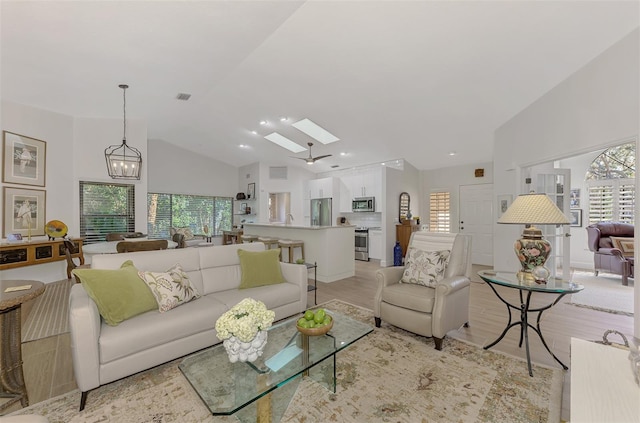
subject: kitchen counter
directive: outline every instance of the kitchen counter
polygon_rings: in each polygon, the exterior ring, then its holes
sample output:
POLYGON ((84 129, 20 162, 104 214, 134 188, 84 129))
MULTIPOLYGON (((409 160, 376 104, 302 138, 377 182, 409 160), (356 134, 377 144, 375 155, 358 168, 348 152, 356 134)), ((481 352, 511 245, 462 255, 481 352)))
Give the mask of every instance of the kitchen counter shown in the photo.
MULTIPOLYGON (((244 230, 246 234, 283 239, 304 240, 305 262, 312 263, 317 263, 317 280, 321 282, 332 282, 349 277, 355 276, 355 253, 354 249, 355 237, 355 225, 329 226, 291 225, 268 223, 244 223, 244 230)), ((296 256, 294 258, 299 258, 299 249, 295 249, 296 256)))
POLYGON ((298 229, 313 230, 336 229, 348 228, 350 227, 355 228, 355 225, 348 225, 326 226, 317 226, 297 224, 269 223, 244 223, 244 226, 257 227, 270 227, 281 228, 298 229))

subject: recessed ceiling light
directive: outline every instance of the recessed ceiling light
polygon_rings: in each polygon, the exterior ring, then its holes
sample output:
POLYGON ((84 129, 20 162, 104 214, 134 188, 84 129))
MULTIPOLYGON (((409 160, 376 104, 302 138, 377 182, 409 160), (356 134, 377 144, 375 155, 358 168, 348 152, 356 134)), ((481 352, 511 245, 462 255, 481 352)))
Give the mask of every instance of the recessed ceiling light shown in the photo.
POLYGON ((262 120, 258 123, 260 123, 260 125, 266 125, 268 122, 266 120, 262 120))
POLYGON ((266 139, 292 152, 297 153, 301 152, 307 149, 301 146, 289 139, 276 132, 274 132, 264 137, 266 139))
POLYGON ((384 166, 385 166, 385 162, 382 162, 381 165, 384 166))
POLYGON ((345 152, 341 152, 340 154, 341 156, 345 156, 348 154, 345 152))
POLYGON ((255 135, 257 135, 257 131, 253 130, 250 132, 255 135))
POLYGON ((240 144, 239 147, 239 148, 243 148, 244 149, 249 148, 249 146, 244 144, 240 144))
POLYGON ((280 121, 283 122, 287 121, 288 119, 288 117, 284 116, 282 117, 280 117, 280 121))
POLYGON ((457 154, 454 150, 453 152, 449 152, 448 155, 451 156, 455 156, 457 154))
POLYGON ((313 122, 310 119, 306 118, 292 124, 292 126, 301 131, 320 142, 324 144, 328 144, 340 140, 338 138, 323 128, 313 122))

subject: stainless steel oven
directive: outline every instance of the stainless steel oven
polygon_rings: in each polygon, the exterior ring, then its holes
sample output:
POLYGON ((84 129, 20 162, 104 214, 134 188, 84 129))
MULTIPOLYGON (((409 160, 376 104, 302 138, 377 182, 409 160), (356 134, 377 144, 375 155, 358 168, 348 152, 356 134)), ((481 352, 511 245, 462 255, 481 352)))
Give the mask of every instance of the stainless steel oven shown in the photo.
POLYGON ((368 228, 355 228, 355 259, 363 261, 369 261, 369 254, 368 249, 369 245, 368 232, 368 228))

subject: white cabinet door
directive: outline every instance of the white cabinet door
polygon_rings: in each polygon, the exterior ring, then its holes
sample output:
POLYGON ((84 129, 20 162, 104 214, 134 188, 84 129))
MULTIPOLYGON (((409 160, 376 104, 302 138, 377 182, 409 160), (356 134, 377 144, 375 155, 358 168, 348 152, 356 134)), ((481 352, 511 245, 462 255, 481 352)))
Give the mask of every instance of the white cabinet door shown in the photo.
POLYGON ((309 181, 310 199, 327 198, 333 198, 333 190, 334 178, 328 177, 329 178, 324 178, 312 180, 309 181))
POLYGON ((353 179, 351 175, 347 176, 343 176, 339 179, 340 191, 340 213, 348 213, 352 212, 352 198, 354 197, 352 194, 352 183, 353 179))
POLYGON ((369 230, 369 257, 373 259, 382 259, 383 252, 382 243, 382 230, 369 230))

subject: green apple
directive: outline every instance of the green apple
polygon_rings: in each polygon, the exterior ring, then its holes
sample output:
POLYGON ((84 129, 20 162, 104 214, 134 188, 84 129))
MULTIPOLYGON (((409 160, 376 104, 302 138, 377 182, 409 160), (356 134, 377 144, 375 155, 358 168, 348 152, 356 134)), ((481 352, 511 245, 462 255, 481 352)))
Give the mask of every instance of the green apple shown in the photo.
POLYGON ((309 321, 312 321, 314 319, 314 315, 313 311, 309 310, 306 310, 304 314, 304 318, 309 321))

